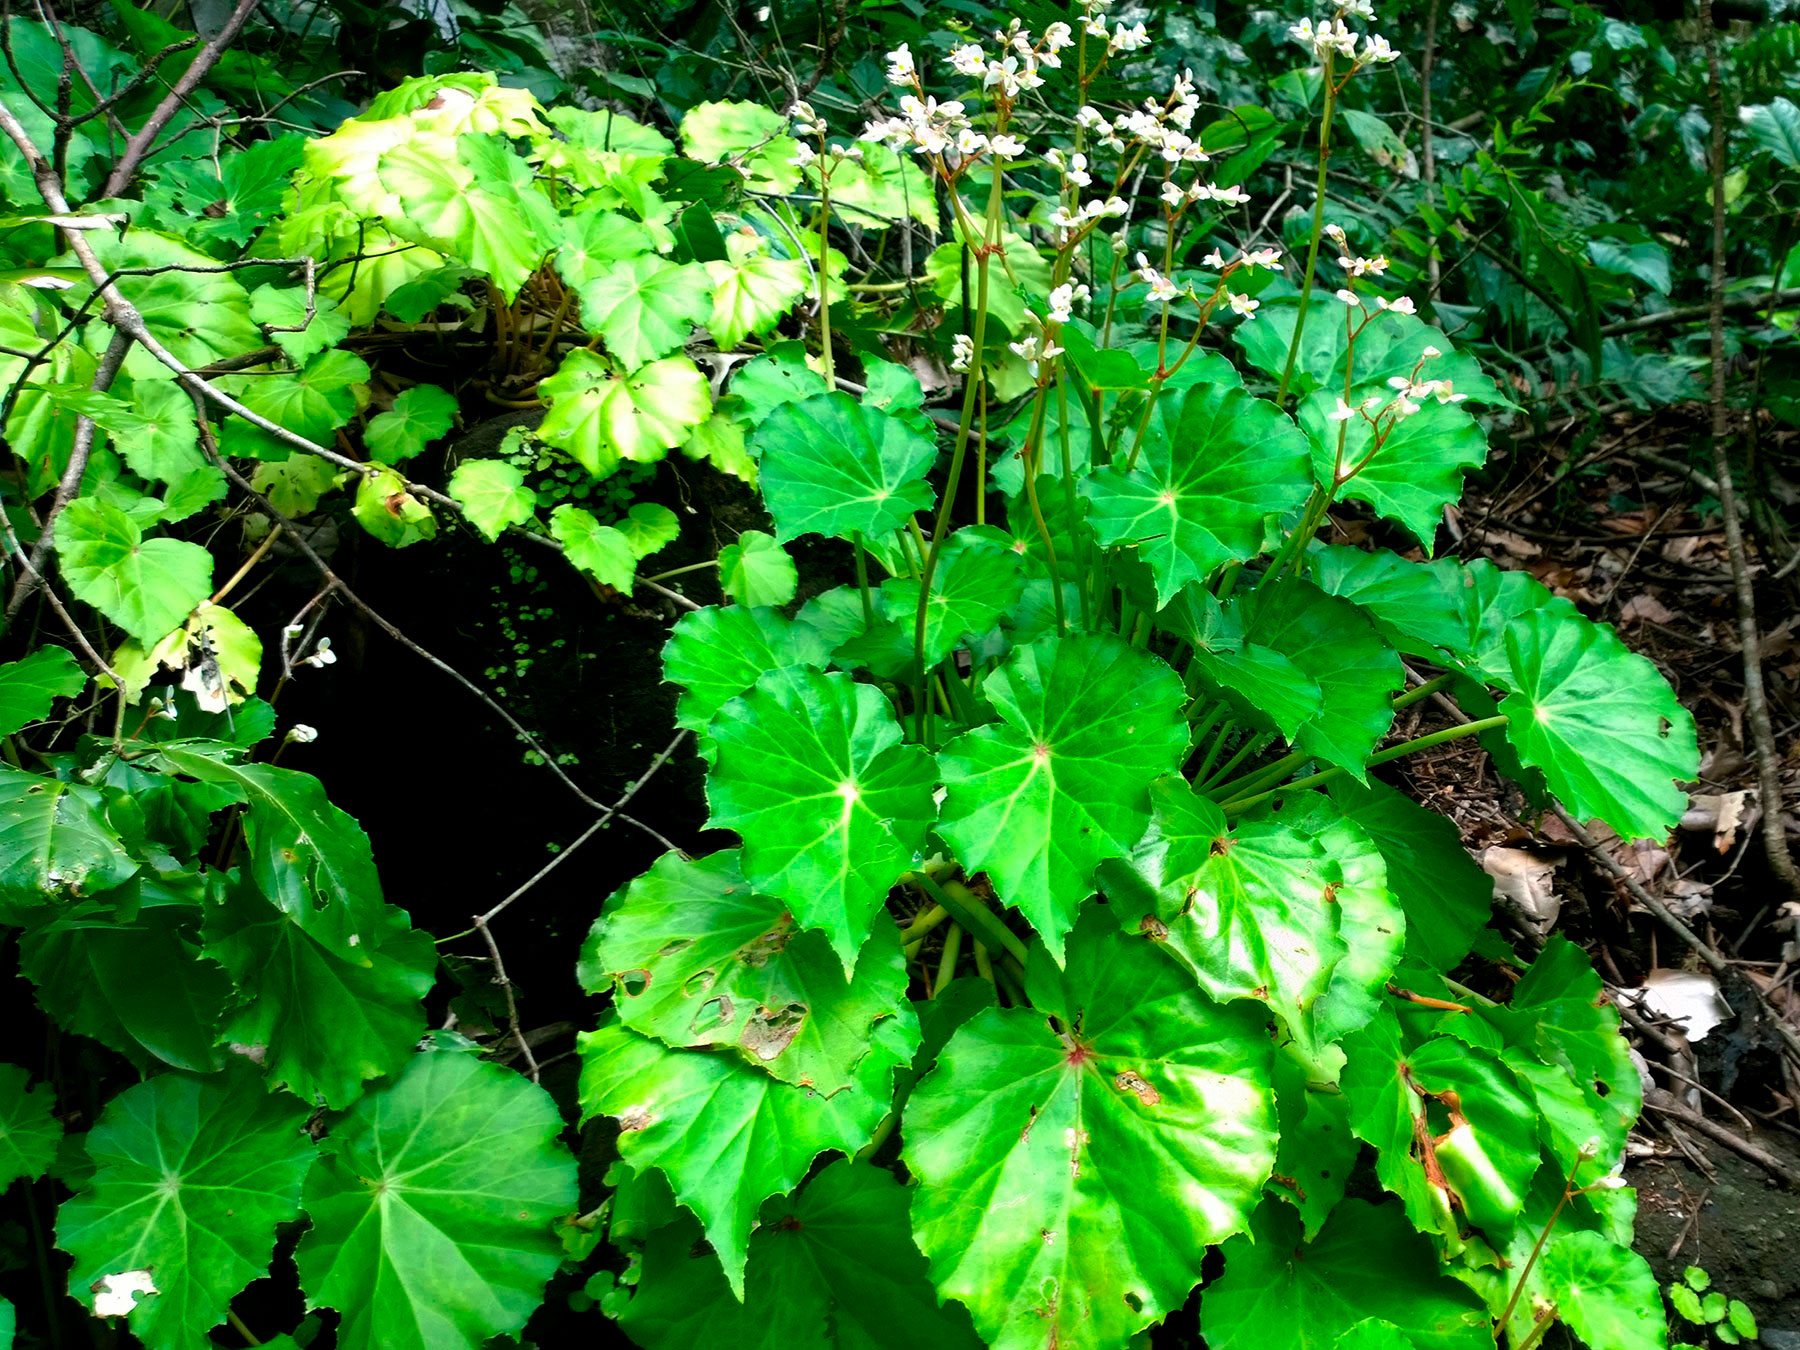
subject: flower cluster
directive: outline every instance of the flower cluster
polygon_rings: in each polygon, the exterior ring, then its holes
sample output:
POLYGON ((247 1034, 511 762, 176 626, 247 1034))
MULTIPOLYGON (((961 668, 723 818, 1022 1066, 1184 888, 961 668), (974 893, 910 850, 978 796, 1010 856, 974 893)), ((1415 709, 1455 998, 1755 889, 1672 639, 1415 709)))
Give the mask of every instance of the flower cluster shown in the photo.
MULTIPOLYGON (((788 116, 792 122, 791 132, 799 141, 796 152, 788 161, 793 166, 804 168, 818 160, 822 151, 828 163, 840 160, 861 161, 863 151, 857 146, 832 146, 827 143, 828 124, 807 101, 794 102, 788 110, 788 116), (807 143, 809 139, 818 141, 818 150, 807 143)), ((899 53, 905 53, 906 49, 903 45, 899 53)), ((897 53, 890 53, 891 61, 897 53)))
POLYGON ((1372 22, 1375 18, 1370 0, 1339 0, 1333 16, 1315 24, 1311 18, 1303 18, 1288 29, 1290 37, 1308 47, 1321 62, 1333 57, 1340 57, 1351 63, 1351 72, 1371 64, 1387 64, 1397 59, 1399 55, 1380 34, 1363 35, 1360 54, 1358 50, 1358 35, 1345 22, 1346 15, 1372 22))

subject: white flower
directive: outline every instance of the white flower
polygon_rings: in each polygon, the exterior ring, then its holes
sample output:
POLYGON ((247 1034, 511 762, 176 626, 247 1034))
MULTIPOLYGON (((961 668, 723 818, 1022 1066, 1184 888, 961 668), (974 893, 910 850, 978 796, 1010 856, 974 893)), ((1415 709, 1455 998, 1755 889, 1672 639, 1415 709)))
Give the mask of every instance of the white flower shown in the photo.
POLYGON ((1144 22, 1140 22, 1128 27, 1122 25, 1116 28, 1109 38, 1108 47, 1109 53, 1121 51, 1131 52, 1148 45, 1149 39, 1144 22))
POLYGON ((283 639, 290 639, 299 635, 304 631, 304 625, 298 623, 294 623, 283 627, 282 632, 283 639))
POLYGON ((1080 153, 1075 153, 1070 157, 1068 169, 1064 174, 1064 182, 1077 188, 1084 188, 1090 186, 1092 182, 1091 174, 1087 173, 1088 163, 1087 155, 1080 153))
POLYGON ((332 651, 330 639, 326 637, 321 637, 318 642, 313 653, 301 663, 316 667, 322 667, 334 664, 337 660, 336 654, 332 651))
POLYGON ((1336 292, 1336 298, 1348 306, 1353 307, 1360 307, 1362 303, 1359 297, 1353 292, 1347 289, 1341 289, 1336 292))
POLYGON ((982 154, 989 148, 989 138, 965 126, 957 135, 955 146, 958 154, 965 158, 973 158, 982 154))
POLYGON ((1074 119, 1078 126, 1090 129, 1103 126, 1107 123, 1105 117, 1090 105, 1084 105, 1078 109, 1074 119))
POLYGON ((307 744, 316 741, 318 737, 318 730, 306 724, 295 724, 286 734, 286 741, 302 744, 307 744))
POLYGON ((1064 21, 1051 24, 1045 31, 1044 44, 1048 52, 1055 53, 1074 44, 1074 39, 1070 25, 1064 21))
POLYGON ((1347 244, 1345 232, 1341 226, 1331 222, 1323 227, 1323 234, 1332 239, 1340 249, 1347 249, 1347 244))
POLYGON ((1048 298, 1049 318, 1056 323, 1066 323, 1071 319, 1074 304, 1088 299, 1090 294, 1089 286, 1082 284, 1064 283, 1051 291, 1048 298))
POLYGON ((1166 205, 1171 208, 1180 208, 1186 200, 1186 195, 1181 187, 1172 180, 1165 180, 1162 186, 1161 198, 1166 205))
POLYGON ((758 8, 756 12, 756 18, 757 22, 762 23, 768 22, 771 12, 771 6, 764 5, 758 8))
POLYGON ((1368 22, 1374 22, 1375 14, 1372 3, 1368 0, 1339 0, 1338 8, 1340 13, 1360 18, 1368 22))
POLYGON ((1394 413, 1396 419, 1408 417, 1420 411, 1419 404, 1402 395, 1396 398, 1390 406, 1394 413))
POLYGON ((951 52, 949 60, 954 70, 963 75, 972 77, 984 75, 987 67, 986 55, 979 44, 970 43, 957 48, 951 52))
POLYGON ((1410 297, 1402 297, 1385 306, 1394 312, 1409 316, 1416 315, 1416 304, 1410 297))
POLYGON ((958 372, 967 372, 974 355, 974 346, 972 338, 968 334, 958 333, 952 339, 952 359, 950 370, 958 372))
POLYGON ((1001 159, 1018 159, 1026 153, 1025 143, 1017 137, 1003 134, 992 138, 989 144, 993 153, 1001 159))
POLYGON ((1628 1183, 1622 1174, 1623 1164, 1622 1159, 1604 1176, 1592 1183, 1594 1187, 1602 1189, 1620 1189, 1626 1187, 1628 1183))
POLYGON ((1249 251, 1244 255, 1243 261, 1247 266, 1274 269, 1278 268, 1281 255, 1279 250, 1271 247, 1249 251))
POLYGON ((1314 39, 1314 27, 1310 18, 1308 17, 1291 26, 1288 31, 1291 38, 1310 46, 1314 39))
POLYGON ((1334 422, 1347 422, 1356 415, 1357 410, 1345 402, 1340 395, 1336 401, 1336 406, 1335 410, 1327 414, 1327 420, 1334 422))
POLYGON ((1237 186, 1222 187, 1215 184, 1196 184, 1188 190, 1188 200, 1193 201, 1207 199, 1226 205, 1244 205, 1252 199, 1237 186))
POLYGON ((1104 40, 1108 35, 1104 20, 1097 16, 1087 18, 1083 22, 1083 29, 1088 36, 1104 40))
POLYGON ((798 143, 795 154, 786 162, 790 165, 804 168, 816 158, 816 152, 809 146, 804 143, 798 143))
POLYGON ((1428 360, 1437 358, 1443 355, 1442 351, 1434 345, 1429 345, 1422 349, 1421 356, 1423 360, 1428 360))
POLYGON ((803 100, 797 100, 787 109, 787 116, 792 120, 809 123, 817 120, 817 115, 811 105, 803 100))
POLYGON ((1390 63, 1398 59, 1400 53, 1389 45, 1386 39, 1380 35, 1369 35, 1364 37, 1364 47, 1358 63, 1390 63))
POLYGON ((1226 265, 1225 260, 1219 250, 1215 249, 1203 257, 1202 262, 1203 266, 1217 270, 1222 270, 1226 265))
POLYGON ((1228 292, 1228 301, 1230 309, 1247 320, 1254 320, 1256 311, 1260 306, 1260 301, 1245 295, 1228 292))
POLYGON ((887 54, 887 78, 889 83, 897 85, 911 85, 917 80, 917 71, 908 44, 903 43, 898 47, 887 54))

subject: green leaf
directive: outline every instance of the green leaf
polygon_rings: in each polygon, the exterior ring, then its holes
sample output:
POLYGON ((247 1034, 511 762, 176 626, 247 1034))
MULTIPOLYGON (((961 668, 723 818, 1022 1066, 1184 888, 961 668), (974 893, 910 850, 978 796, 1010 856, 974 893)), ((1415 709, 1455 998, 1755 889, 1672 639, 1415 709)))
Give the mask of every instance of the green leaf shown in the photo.
POLYGON ((1274 1069, 1279 1125, 1278 1153, 1266 1192, 1294 1206, 1301 1218, 1303 1236, 1310 1242, 1318 1233, 1343 1197, 1362 1146, 1349 1127, 1349 1102, 1340 1090, 1313 1090, 1309 1080, 1312 1067, 1301 1063, 1292 1053, 1276 1053, 1274 1069))
POLYGON ((1319 1045, 1313 1034, 1313 1008, 1348 949, 1338 932, 1338 915, 1325 847, 1311 834, 1275 820, 1247 820, 1230 830, 1220 809, 1175 774, 1152 785, 1155 812, 1150 828, 1128 860, 1103 863, 1099 876, 1123 926, 1149 935, 1194 976, 1201 989, 1221 1003, 1240 998, 1261 1002, 1288 1026, 1310 1060, 1318 1057, 1319 1045))
POLYGON ((1323 699, 1321 714, 1300 729, 1294 744, 1296 749, 1348 770, 1359 782, 1366 781, 1365 760, 1393 722, 1392 694, 1405 686, 1400 659, 1380 638, 1353 604, 1323 592, 1305 580, 1290 578, 1255 595, 1255 603, 1245 602, 1247 636, 1283 654, 1318 683, 1323 699))
POLYGON ((773 344, 763 355, 751 359, 735 372, 730 383, 730 395, 742 408, 745 422, 757 427, 778 407, 786 403, 802 401, 828 392, 824 378, 811 368, 803 345, 797 342, 773 344))
POLYGON ((46 644, 19 660, 0 665, 0 736, 9 736, 47 716, 55 699, 75 697, 87 686, 87 676, 68 649, 46 644))
MULTIPOLYGON (((1432 553, 1444 506, 1462 498, 1463 469, 1486 461, 1486 438, 1479 425, 1460 406, 1427 400, 1416 414, 1391 423, 1382 418, 1387 433, 1376 450, 1376 429, 1360 415, 1341 422, 1328 419, 1342 391, 1321 390, 1302 403, 1298 418, 1310 442, 1313 473, 1321 483, 1332 483, 1334 472, 1361 464, 1361 470, 1338 489, 1338 496, 1367 502, 1378 514, 1401 523, 1420 543, 1428 555, 1432 553)), ((1385 399, 1392 392, 1382 387, 1364 385, 1352 391, 1353 404, 1378 393, 1385 399)))
POLYGON ((951 741, 938 755, 947 794, 939 830, 969 872, 987 870, 1003 902, 1018 907, 1057 958, 1081 904, 1093 891, 1094 870, 1105 859, 1126 856, 1150 824, 1152 780, 1178 769, 1189 738, 1180 711, 1185 696, 1179 680, 1165 664, 1108 634, 1044 639, 1016 650, 981 687, 1000 715, 1001 725, 983 727, 951 741))
POLYGON ((686 1350, 701 1345, 794 1350, 802 1346, 857 1346, 872 1350, 979 1350, 966 1314, 955 1304, 940 1307, 909 1229, 909 1192, 884 1169, 840 1159, 817 1174, 795 1196, 771 1199, 749 1244, 745 1303, 738 1303, 711 1251, 694 1252, 695 1225, 677 1222, 651 1238, 636 1292, 619 1323, 646 1350, 686 1350))
POLYGON ((982 1338, 997 1349, 1116 1346, 1186 1301, 1208 1247, 1243 1227, 1274 1159, 1275 1133, 1267 1038, 1253 1009, 1216 1006, 1195 994, 1190 978, 1144 939, 1124 936, 1101 907, 1092 907, 1073 931, 1063 972, 1037 947, 1027 970, 1032 1007, 982 1011, 956 1032, 908 1104, 903 1159, 918 1182, 912 1225, 940 1294, 965 1303, 982 1338))
POLYGON ((580 287, 582 315, 588 325, 603 334, 608 351, 628 368, 635 369, 681 348, 695 327, 713 313, 712 288, 705 268, 698 264, 677 264, 652 255, 640 255, 617 262, 580 287))
POLYGON ((721 1262, 734 1294, 743 1294, 747 1242, 758 1211, 767 1197, 793 1191, 822 1151, 856 1152, 889 1110, 895 1067, 907 1059, 918 1042, 914 1028, 890 1017, 876 1024, 871 1048, 856 1070, 856 1086, 830 1096, 781 1082, 730 1053, 672 1049, 606 1018, 597 1031, 577 1037, 582 1059, 580 1095, 584 1116, 618 1116, 620 1154, 636 1171, 656 1167, 667 1177, 677 1199, 698 1217, 721 1262))
MULTIPOLYGON (((334 431, 348 424, 366 399, 370 368, 358 357, 343 349, 332 349, 312 358, 300 371, 228 377, 220 385, 248 409, 287 430, 319 444, 331 445, 334 431)), ((234 418, 225 423, 221 433, 227 452, 278 461, 298 452, 242 419, 234 418)))
POLYGON ((96 789, 0 767, 0 894, 9 905, 30 906, 96 895, 126 881, 139 869, 106 819, 104 798, 96 789))
POLYGON ((161 1062, 204 1073, 219 1067, 220 1056, 215 1047, 221 1010, 231 993, 230 983, 219 969, 203 959, 192 936, 199 917, 196 907, 152 894, 153 886, 133 883, 144 902, 130 922, 118 921, 95 905, 69 914, 64 921, 45 924, 20 938, 20 968, 35 983, 42 1006, 66 1029, 108 1045, 142 1068, 161 1062))
POLYGON ((1411 1230, 1398 1206, 1342 1201, 1316 1240, 1302 1244, 1299 1220, 1290 1207, 1271 1200, 1257 1212, 1250 1237, 1235 1238, 1225 1246, 1225 1273, 1202 1295, 1201 1330, 1212 1350, 1322 1350, 1336 1345, 1343 1333, 1372 1316, 1405 1327, 1417 1350, 1486 1350, 1494 1344, 1485 1309, 1471 1292, 1440 1274, 1438 1258, 1426 1239, 1411 1230))
POLYGON ((307 292, 304 287, 285 287, 269 284, 257 288, 249 297, 249 316, 269 331, 269 337, 297 365, 304 365, 315 355, 337 345, 350 333, 351 320, 331 297, 314 292, 309 316, 307 292))
POLYGON ((17 1179, 34 1180, 45 1172, 56 1159, 63 1135, 61 1122, 55 1116, 56 1096, 50 1084, 44 1083, 28 1088, 29 1075, 24 1068, 13 1064, 0 1064, 0 1190, 4 1190, 17 1179))
POLYGON ((1400 1327, 1384 1319, 1368 1318, 1351 1326, 1337 1340, 1335 1350, 1417 1350, 1416 1344, 1400 1327))
POLYGON ((904 744, 890 704, 876 689, 844 675, 792 667, 763 675, 749 693, 724 705, 708 728, 717 756, 707 784, 711 827, 736 829, 743 841, 742 869, 753 887, 787 904, 802 928, 823 928, 848 973, 892 887, 915 859, 933 817, 934 764, 922 748, 904 744))
POLYGON ((564 1124, 545 1091, 516 1074, 461 1053, 419 1053, 392 1084, 363 1098, 335 1123, 306 1182, 304 1202, 312 1223, 294 1255, 309 1307, 338 1309, 340 1350, 473 1350, 492 1337, 520 1330, 541 1301, 544 1285, 560 1264, 562 1249, 551 1225, 571 1211, 577 1198, 575 1161, 557 1141, 564 1124))
POLYGON ((1748 1306, 1736 1299, 1731 1299, 1728 1304, 1727 1313, 1730 1327, 1741 1337, 1747 1339, 1757 1339, 1760 1333, 1754 1314, 1748 1306))
POLYGON ((1262 549, 1265 518, 1298 508, 1311 489, 1304 437, 1274 403, 1252 398, 1241 389, 1208 384, 1190 390, 1180 404, 1180 415, 1166 431, 1147 434, 1139 466, 1124 472, 1119 466, 1099 469, 1080 486, 1092 504, 1090 516, 1103 545, 1132 544, 1154 574, 1159 605, 1165 604, 1186 584, 1205 580, 1219 565, 1252 557, 1262 549))
POLYGON ((145 540, 138 524, 118 508, 91 498, 76 498, 58 516, 53 530, 63 572, 75 597, 93 606, 146 645, 152 645, 183 623, 191 611, 211 593, 213 558, 205 548, 188 542, 162 537, 145 540))
POLYGON ((720 473, 737 478, 753 488, 758 484, 758 474, 755 462, 747 450, 743 425, 734 417, 714 413, 696 426, 682 445, 683 454, 691 459, 709 462, 720 473))
POLYGON ((600 524, 592 513, 564 502, 552 513, 550 528, 552 535, 563 545, 565 554, 572 565, 607 586, 629 594, 635 583, 636 559, 626 535, 614 527, 600 524))
POLYGON ((924 476, 937 459, 935 442, 902 419, 875 412, 839 391, 776 406, 756 432, 751 448, 759 461, 765 500, 783 542, 808 534, 847 538, 854 533, 880 537, 903 525, 913 512, 930 508, 936 496, 924 476))
POLYGON ((727 596, 745 606, 781 606, 794 599, 798 585, 797 569, 793 560, 773 537, 761 531, 747 530, 740 534, 736 542, 720 550, 718 562, 721 588, 727 596))
POLYGON ((704 731, 724 703, 750 690, 765 673, 802 665, 826 666, 835 643, 806 625, 795 623, 767 608, 709 606, 683 615, 675 624, 663 652, 666 680, 684 688, 676 704, 676 724, 689 730, 704 731))
POLYGON ((1701 1303, 1702 1311, 1708 1323, 1717 1323, 1723 1321, 1726 1311, 1726 1297, 1722 1292, 1716 1290, 1705 1295, 1701 1303))
POLYGON ((1691 1323, 1704 1324, 1705 1320, 1698 1295, 1690 1288, 1682 1284, 1672 1283, 1667 1288, 1670 1303, 1678 1314, 1691 1323))
POLYGON ((740 871, 738 851, 729 849, 695 862, 670 852, 610 902, 584 944, 578 975, 590 993, 614 992, 614 1003, 625 1026, 677 1048, 719 1048, 735 1051, 745 1062, 782 1080, 830 1094, 851 1086, 877 1020, 898 1017, 916 1045, 916 1020, 906 998, 907 976, 895 926, 878 925, 848 980, 823 933, 799 930, 785 903, 755 893, 740 871))
POLYGON ((1492 881, 1470 858, 1463 846, 1460 832, 1451 821, 1423 808, 1374 778, 1362 786, 1341 778, 1331 782, 1329 793, 1343 814, 1366 832, 1385 860, 1388 886, 1405 914, 1405 947, 1408 955, 1438 970, 1453 970, 1468 953, 1491 911, 1492 881))
POLYGON ((1704 1268, 1691 1265, 1684 1269, 1683 1280, 1689 1289, 1698 1292, 1704 1292, 1711 1288, 1712 1282, 1710 1275, 1704 1268))
POLYGON ((387 464, 396 464, 421 452, 428 443, 447 434, 453 425, 458 406, 454 396, 436 385, 422 384, 407 389, 396 398, 391 408, 370 419, 364 434, 364 440, 372 459, 387 464))
MULTIPOLYGON (((707 324, 717 345, 723 350, 733 350, 748 334, 769 332, 807 293, 812 282, 805 262, 769 257, 765 248, 753 252, 735 248, 730 261, 712 261, 704 264, 712 286, 711 314, 707 324)), ((839 204, 834 184, 833 205, 839 204)), ((731 246, 740 235, 727 242, 731 246)))
POLYGON ((1782 164, 1789 168, 1800 168, 1800 107, 1787 97, 1777 97, 1764 104, 1751 104, 1740 107, 1738 117, 1759 149, 1768 151, 1782 164))
POLYGON ((536 494, 526 487, 521 469, 504 460, 478 459, 462 461, 451 475, 447 490, 465 509, 466 518, 490 543, 511 526, 522 525, 534 519, 536 494))
POLYGON ((1592 1231, 1555 1234, 1541 1256, 1544 1282, 1553 1295, 1559 1316, 1591 1350, 1664 1350, 1668 1343, 1655 1277, 1644 1258, 1592 1231))
POLYGON ((107 432, 112 444, 137 476, 153 482, 161 479, 175 485, 197 476, 223 485, 222 472, 209 463, 198 447, 198 433, 194 404, 186 390, 173 381, 142 379, 133 382, 130 403, 82 389, 72 397, 58 388, 51 391, 58 401, 90 417, 107 432))
POLYGON ((268 496, 272 505, 279 511, 292 517, 310 514, 315 510, 321 497, 343 481, 345 474, 323 459, 297 452, 282 461, 258 463, 252 478, 252 488, 268 496))
MULTIPOLYGON (((1002 531, 972 527, 957 531, 946 539, 932 582, 932 591, 926 607, 925 658, 928 667, 935 666, 966 640, 982 639, 997 628, 1003 614, 1017 602, 1023 587, 1023 561, 1002 531)), ((918 579, 896 577, 882 583, 881 594, 887 616, 902 626, 905 648, 912 649, 919 595, 918 579)))
POLYGON ((540 382, 538 391, 552 403, 538 431, 544 440, 567 451, 598 479, 611 475, 623 458, 647 464, 662 459, 667 449, 683 444, 693 429, 705 421, 711 410, 710 388, 692 360, 675 355, 643 366, 624 379, 614 374, 601 358, 579 349, 566 357, 556 374, 540 382))
POLYGON ((68 1290, 89 1307, 96 1307, 95 1283, 133 1271, 147 1271, 157 1288, 154 1296, 140 1297, 127 1319, 132 1332, 153 1350, 211 1350, 207 1331, 224 1321, 232 1298, 267 1272, 279 1224, 298 1218, 302 1180, 315 1152, 305 1129, 306 1107, 266 1093, 255 1071, 242 1063, 225 1074, 203 1078, 165 1073, 114 1097, 85 1141, 95 1172, 80 1192, 60 1208, 57 1245, 74 1257, 68 1290))
POLYGON ((673 511, 661 504, 642 502, 631 505, 625 517, 618 522, 617 529, 625 537, 628 548, 635 559, 641 559, 664 548, 675 541, 679 533, 679 520, 673 511))
POLYGON ((1686 795, 1675 783, 1695 777, 1699 763, 1693 719, 1649 660, 1630 651, 1610 628, 1539 611, 1523 615, 1506 629, 1506 649, 1514 691, 1501 702, 1500 711, 1508 716, 1507 737, 1525 763, 1543 771, 1551 789, 1571 813, 1583 820, 1601 819, 1622 837, 1661 839, 1686 810, 1686 795))
POLYGON ((373 536, 392 547, 401 548, 436 537, 437 523, 428 506, 408 490, 405 479, 391 468, 363 475, 358 485, 353 510, 354 517, 373 536))
POLYGON ((1317 681, 1281 652, 1246 639, 1242 614, 1236 606, 1225 610, 1203 585, 1193 584, 1185 588, 1157 618, 1158 625, 1181 636, 1192 648, 1191 670, 1199 691, 1224 700, 1236 717, 1263 730, 1278 730, 1292 742, 1302 727, 1319 717, 1323 701, 1317 681))
MULTIPOLYGON (((99 261, 111 272, 131 268, 161 269, 150 275, 121 276, 115 285, 125 300, 136 307, 151 334, 190 370, 264 346, 262 334, 250 317, 248 296, 234 273, 218 270, 217 260, 168 235, 134 228, 123 237, 93 230, 83 236, 99 261)), ((169 378, 166 368, 146 352, 134 351, 127 359, 127 371, 135 376, 163 380, 169 378)), ((86 299, 92 285, 84 279, 63 295, 71 305, 86 299)), ((56 262, 79 266, 73 255, 65 255, 56 262)))
POLYGON ((1435 1142, 1433 1155, 1461 1215, 1492 1238, 1503 1238, 1520 1218, 1541 1160, 1534 1103, 1513 1074, 1501 1064, 1460 1041, 1447 1036, 1431 1039, 1411 1052, 1406 1061, 1409 1088, 1436 1096, 1447 1108, 1454 1102, 1449 1131, 1435 1142))
POLYGON ((349 955, 340 954, 248 886, 229 887, 209 912, 203 951, 229 973, 238 995, 220 1027, 220 1037, 259 1056, 272 1084, 286 1087, 304 1102, 342 1108, 360 1095, 367 1080, 401 1072, 426 1026, 421 1002, 436 978, 437 952, 428 934, 412 931, 403 912, 384 905, 369 911, 349 955))
POLYGON ((686 156, 704 162, 729 162, 744 172, 751 191, 781 193, 792 191, 799 181, 799 170, 787 163, 796 153, 797 143, 787 132, 787 119, 771 109, 749 102, 702 102, 691 107, 681 120, 680 135, 686 156))
POLYGON ((510 183, 477 174, 474 167, 495 153, 513 160, 509 151, 474 133, 456 137, 422 134, 402 142, 379 156, 379 183, 404 203, 404 214, 385 217, 392 228, 405 237, 451 255, 488 276, 509 301, 541 261, 545 250, 538 240, 550 234, 548 210, 530 211, 510 183))
POLYGON ((226 762, 178 745, 163 746, 160 757, 183 775, 236 789, 249 804, 243 821, 252 878, 263 895, 338 957, 360 964, 366 958, 358 953, 364 928, 379 927, 385 906, 368 839, 355 820, 329 801, 320 782, 310 775, 269 765, 226 762))

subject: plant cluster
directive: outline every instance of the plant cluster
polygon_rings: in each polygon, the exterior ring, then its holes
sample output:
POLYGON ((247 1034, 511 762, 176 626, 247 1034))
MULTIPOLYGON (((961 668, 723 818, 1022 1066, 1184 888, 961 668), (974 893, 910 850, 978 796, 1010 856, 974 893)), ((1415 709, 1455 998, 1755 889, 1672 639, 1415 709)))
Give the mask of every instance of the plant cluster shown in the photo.
MULTIPOLYGON (((7 1181, 56 1169, 72 1190, 55 1223, 72 1294, 155 1349, 203 1347, 287 1239, 308 1309, 337 1311, 337 1345, 462 1347, 520 1333, 559 1269, 648 1350, 706 1343, 1121 1346, 1199 1296, 1209 1346, 1530 1350, 1560 1324, 1593 1350, 1665 1346, 1657 1281, 1630 1246, 1634 1201, 1619 1172, 1642 1090, 1597 975, 1563 938, 1521 963, 1486 927, 1490 889, 1451 827, 1370 771, 1446 741, 1475 736, 1525 796, 1636 838, 1668 831, 1698 765, 1693 722, 1651 664, 1528 575, 1434 556, 1439 525, 1515 395, 1419 311, 1419 265, 1393 262, 1327 200, 1334 128, 1379 141, 1354 102, 1398 60, 1366 0, 1281 23, 1294 101, 1318 109, 1316 200, 1296 225, 1303 262, 1241 230, 1276 119, 1251 106, 1214 119, 1191 71, 1160 69, 1145 21, 1088 0, 1063 19, 917 37, 876 63, 893 104, 848 122, 826 98, 694 99, 675 131, 458 71, 406 79, 330 130, 148 155, 160 106, 131 83, 138 62, 95 32, 14 20, 0 122, 10 145, 0 359, 15 477, 4 518, 15 613, 36 594, 66 636, 0 669, 0 909, 46 1014, 141 1069, 60 1163, 58 1102, 17 1067, 0 1070, 7 1181), (704 766, 709 823, 740 843, 696 859, 674 849, 603 906, 577 969, 604 1009, 580 1040, 579 1115, 617 1131, 617 1162, 584 1192, 552 1098, 451 1030, 423 1034, 437 945, 383 898, 368 840, 311 776, 283 768, 274 704, 285 683, 333 660, 323 605, 349 594, 313 541, 326 518, 400 549, 454 529, 577 569, 603 597, 643 590, 681 608, 663 659, 704 766), (753 488, 768 517, 712 560, 726 602, 702 607, 642 563, 681 537, 673 510, 611 494, 622 468, 676 457, 753 488), (227 602, 277 544, 316 564, 322 587, 266 647, 227 602), (842 558, 842 583, 798 601, 797 540, 842 558), (248 559, 221 581, 207 533, 241 521, 248 559), (1450 724, 1393 742, 1396 714, 1436 697, 1450 724), (1389 548, 1328 541, 1332 511, 1360 513, 1389 548), (904 260, 900 282, 871 281, 870 251, 904 260), (144 148, 111 162, 101 126, 144 148), (478 408, 523 414, 490 437, 478 408), (916 238, 946 234, 914 270, 916 238)), ((487 914, 477 935, 513 1008, 487 914)))

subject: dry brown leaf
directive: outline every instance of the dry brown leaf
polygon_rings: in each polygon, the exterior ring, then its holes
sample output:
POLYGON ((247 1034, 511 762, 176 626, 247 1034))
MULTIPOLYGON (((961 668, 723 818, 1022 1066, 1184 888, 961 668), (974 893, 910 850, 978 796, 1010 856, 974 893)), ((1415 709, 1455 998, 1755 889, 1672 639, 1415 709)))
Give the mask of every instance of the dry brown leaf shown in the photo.
POLYGON ((1673 622, 1675 614, 1653 596, 1645 593, 1634 596, 1625 602, 1620 611, 1620 625, 1625 626, 1644 620, 1659 624, 1667 625, 1673 622))
POLYGON ((1482 868, 1493 879, 1494 899, 1511 902, 1538 926, 1540 933, 1547 933, 1554 925, 1560 911, 1561 902, 1554 889, 1554 873, 1562 859, 1547 859, 1528 851, 1501 846, 1491 846, 1482 851, 1479 861, 1482 868))

